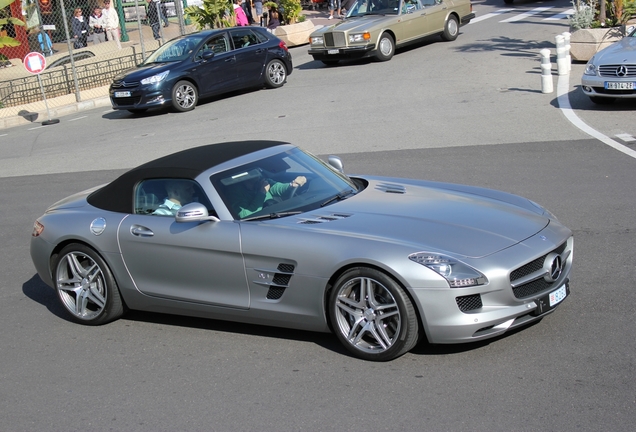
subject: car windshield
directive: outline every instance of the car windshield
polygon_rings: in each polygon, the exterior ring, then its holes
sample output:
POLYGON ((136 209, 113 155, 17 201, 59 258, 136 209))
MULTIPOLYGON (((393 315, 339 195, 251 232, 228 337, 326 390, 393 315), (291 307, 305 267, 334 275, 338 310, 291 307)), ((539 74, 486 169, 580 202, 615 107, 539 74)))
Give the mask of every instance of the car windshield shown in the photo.
POLYGON ((347 14, 347 18, 369 15, 399 15, 399 0, 357 0, 350 8, 347 14))
POLYGON ((210 180, 235 219, 246 220, 277 218, 297 214, 331 204, 350 197, 358 192, 358 188, 352 180, 314 156, 299 149, 294 149, 273 156, 237 167, 211 176, 210 180))
POLYGON ((145 62, 141 63, 144 65, 155 63, 160 63, 180 61, 184 60, 190 56, 204 37, 201 35, 191 35, 186 37, 177 38, 170 41, 161 46, 148 57, 145 62))

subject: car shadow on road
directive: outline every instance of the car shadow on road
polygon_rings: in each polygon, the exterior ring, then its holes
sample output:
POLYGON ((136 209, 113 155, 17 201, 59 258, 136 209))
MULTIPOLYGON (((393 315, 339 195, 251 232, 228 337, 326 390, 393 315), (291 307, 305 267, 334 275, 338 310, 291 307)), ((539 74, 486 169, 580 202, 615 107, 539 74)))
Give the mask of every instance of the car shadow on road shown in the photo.
MULTIPOLYGON (((120 319, 126 321, 150 323, 170 326, 214 331, 237 334, 259 336, 279 339, 313 343, 325 349, 357 360, 338 340, 333 333, 324 333, 254 324, 249 324, 219 320, 211 318, 201 318, 141 311, 130 310, 120 319)), ((479 349, 524 330, 535 325, 542 320, 539 320, 521 328, 515 329, 500 336, 487 340, 469 343, 448 345, 430 344, 425 340, 421 341, 415 348, 410 351, 411 355, 432 356, 439 356, 457 354, 479 349)), ((25 295, 32 300, 44 306, 55 316, 65 321, 72 322, 59 302, 54 290, 46 285, 36 273, 27 281, 23 283, 22 290, 25 295)))

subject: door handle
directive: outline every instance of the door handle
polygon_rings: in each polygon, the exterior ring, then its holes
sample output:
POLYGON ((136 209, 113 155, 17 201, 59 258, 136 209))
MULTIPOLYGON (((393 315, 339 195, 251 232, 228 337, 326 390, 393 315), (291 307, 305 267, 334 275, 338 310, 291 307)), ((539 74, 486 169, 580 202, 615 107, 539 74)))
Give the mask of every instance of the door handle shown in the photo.
POLYGON ((132 235, 134 235, 140 237, 150 237, 154 236, 154 232, 148 228, 143 226, 137 225, 133 225, 130 230, 132 235))

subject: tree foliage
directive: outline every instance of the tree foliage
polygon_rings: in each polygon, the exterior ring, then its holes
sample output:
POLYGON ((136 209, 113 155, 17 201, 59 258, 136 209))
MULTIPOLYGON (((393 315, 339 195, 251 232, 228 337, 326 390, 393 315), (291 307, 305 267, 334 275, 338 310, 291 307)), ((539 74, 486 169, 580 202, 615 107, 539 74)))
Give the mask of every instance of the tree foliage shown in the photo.
MULTIPOLYGON (((0 0, 0 30, 4 30, 6 26, 10 23, 14 25, 21 26, 25 26, 25 23, 19 19, 10 16, 10 13, 5 12, 5 8, 17 0, 0 0)), ((12 37, 6 36, 0 36, 0 48, 9 47, 13 47, 21 45, 20 41, 12 37)))
POLYGON ((210 28, 220 28, 236 26, 236 17, 233 11, 233 6, 231 1, 227 0, 203 0, 202 6, 190 6, 184 9, 186 17, 192 20, 199 30, 210 28))

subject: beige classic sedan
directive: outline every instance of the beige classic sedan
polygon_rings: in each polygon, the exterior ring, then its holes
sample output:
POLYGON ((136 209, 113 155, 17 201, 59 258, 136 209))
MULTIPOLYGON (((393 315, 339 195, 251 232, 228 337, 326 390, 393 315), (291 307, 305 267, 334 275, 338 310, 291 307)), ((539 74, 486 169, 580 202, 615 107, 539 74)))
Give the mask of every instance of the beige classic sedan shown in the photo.
POLYGON ((396 48, 419 40, 424 37, 439 34, 447 41, 454 41, 459 33, 459 28, 475 17, 470 0, 356 0, 347 12, 345 19, 330 26, 323 27, 310 34, 310 46, 308 52, 313 58, 326 64, 335 64, 342 60, 373 56, 381 61, 391 60, 396 48))

